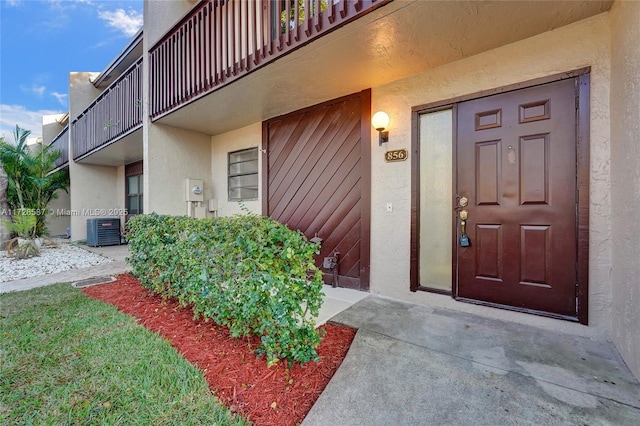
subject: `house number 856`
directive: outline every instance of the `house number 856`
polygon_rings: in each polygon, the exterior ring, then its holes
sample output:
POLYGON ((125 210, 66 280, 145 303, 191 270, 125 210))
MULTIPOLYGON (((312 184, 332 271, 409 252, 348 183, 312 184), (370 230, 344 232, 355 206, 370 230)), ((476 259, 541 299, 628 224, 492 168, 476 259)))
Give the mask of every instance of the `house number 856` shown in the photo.
POLYGON ((405 161, 408 157, 408 151, 405 149, 397 149, 399 150, 395 150, 387 151, 385 153, 385 161, 388 162, 394 162, 405 161))

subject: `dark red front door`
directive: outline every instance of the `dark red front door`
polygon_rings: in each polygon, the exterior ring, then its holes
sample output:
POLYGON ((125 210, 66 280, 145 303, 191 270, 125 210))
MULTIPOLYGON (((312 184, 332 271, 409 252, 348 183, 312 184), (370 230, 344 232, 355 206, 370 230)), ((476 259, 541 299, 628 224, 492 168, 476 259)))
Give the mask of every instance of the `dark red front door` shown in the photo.
MULTIPOLYGON (((369 262, 369 133, 370 95, 367 91, 268 121, 264 126, 265 145, 267 150, 265 190, 263 212, 293 229, 299 229, 309 238, 322 237, 321 252, 317 259, 318 266, 322 266, 323 259, 337 253, 339 262, 337 267, 339 286, 364 290, 368 290, 369 262)), ((325 282, 331 282, 333 276, 329 274, 325 276, 325 282)))
POLYGON ((573 317, 577 314, 576 289, 576 95, 574 79, 570 79, 458 104, 457 145, 457 196, 468 198, 466 229, 471 245, 462 248, 456 238, 457 260, 456 297, 573 317))

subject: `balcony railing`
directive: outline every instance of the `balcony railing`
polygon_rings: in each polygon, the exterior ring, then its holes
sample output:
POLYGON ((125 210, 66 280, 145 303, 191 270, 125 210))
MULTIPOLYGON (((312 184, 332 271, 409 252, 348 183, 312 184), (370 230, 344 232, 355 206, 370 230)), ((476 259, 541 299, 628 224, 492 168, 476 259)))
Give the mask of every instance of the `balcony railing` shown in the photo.
POLYGON ((60 151, 60 156, 56 161, 54 167, 55 169, 59 169, 64 167, 68 165, 69 157, 69 128, 67 125, 64 130, 58 134, 50 144, 53 148, 60 151))
POLYGON ((156 119, 243 76, 301 46, 391 1, 387 0, 203 0, 173 28, 150 50, 150 116, 156 119))
POLYGON ((73 155, 74 160, 78 160, 88 155, 95 150, 114 142, 141 127, 143 114, 143 108, 142 101, 143 97, 142 86, 143 77, 142 68, 142 57, 136 62, 96 98, 97 99, 72 122, 72 133, 73 155))

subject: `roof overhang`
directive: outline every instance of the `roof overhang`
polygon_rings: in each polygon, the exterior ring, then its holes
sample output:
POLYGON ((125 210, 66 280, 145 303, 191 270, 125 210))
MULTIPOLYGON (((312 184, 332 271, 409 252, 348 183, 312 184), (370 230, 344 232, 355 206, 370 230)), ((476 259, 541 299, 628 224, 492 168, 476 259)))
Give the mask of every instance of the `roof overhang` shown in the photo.
POLYGON ((219 134, 369 88, 376 88, 460 60, 592 17, 609 10, 612 0, 594 1, 446 1, 398 0, 389 3, 364 16, 185 106, 160 118, 155 122, 212 135, 219 134))
POLYGON ((106 87, 110 84, 136 61, 143 55, 143 29, 140 29, 125 47, 112 61, 107 67, 92 80, 93 85, 98 88, 106 87))

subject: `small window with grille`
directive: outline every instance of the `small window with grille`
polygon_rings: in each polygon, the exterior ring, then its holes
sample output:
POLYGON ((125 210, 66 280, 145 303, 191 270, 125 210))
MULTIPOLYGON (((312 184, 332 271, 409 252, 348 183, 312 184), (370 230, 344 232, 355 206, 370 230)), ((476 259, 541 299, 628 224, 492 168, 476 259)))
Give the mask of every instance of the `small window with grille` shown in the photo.
POLYGON ((258 148, 252 148, 228 153, 228 197, 229 201, 235 201, 254 200, 258 199, 258 148))

